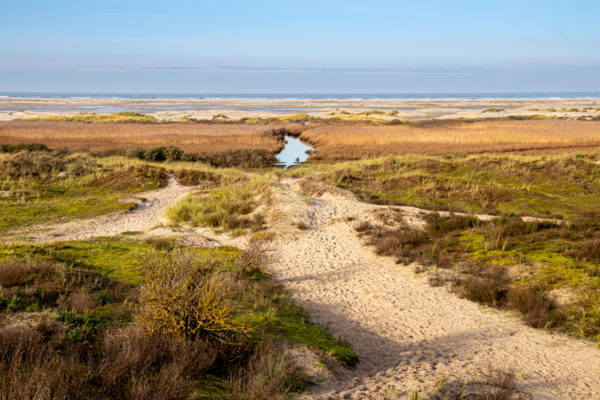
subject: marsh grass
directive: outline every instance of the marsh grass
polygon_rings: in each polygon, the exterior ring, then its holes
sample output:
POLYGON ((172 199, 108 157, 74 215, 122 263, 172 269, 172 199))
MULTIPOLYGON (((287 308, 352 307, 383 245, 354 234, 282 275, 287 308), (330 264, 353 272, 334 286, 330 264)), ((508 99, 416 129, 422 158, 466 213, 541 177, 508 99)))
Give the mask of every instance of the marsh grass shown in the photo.
POLYGON ((252 149, 270 154, 278 152, 283 146, 283 136, 277 125, 225 124, 221 123, 207 124, 173 123, 166 124, 160 123, 105 123, 61 122, 43 120, 39 121, 14 121, 0 122, 0 143, 15 145, 22 142, 41 143, 51 148, 67 148, 71 150, 86 150, 98 155, 124 155, 127 147, 136 147, 145 150, 153 147, 168 146, 174 143, 186 152, 204 156, 216 153, 225 153, 240 150, 252 149))
POLYGON ((588 121, 535 120, 530 116, 517 116, 511 119, 523 119, 523 121, 515 120, 437 120, 381 126, 368 125, 342 126, 329 125, 306 129, 300 137, 314 146, 316 155, 313 159, 324 161, 354 160, 392 155, 414 154, 439 155, 446 153, 514 153, 543 154, 582 150, 592 151, 600 147, 600 132, 597 122, 588 121))

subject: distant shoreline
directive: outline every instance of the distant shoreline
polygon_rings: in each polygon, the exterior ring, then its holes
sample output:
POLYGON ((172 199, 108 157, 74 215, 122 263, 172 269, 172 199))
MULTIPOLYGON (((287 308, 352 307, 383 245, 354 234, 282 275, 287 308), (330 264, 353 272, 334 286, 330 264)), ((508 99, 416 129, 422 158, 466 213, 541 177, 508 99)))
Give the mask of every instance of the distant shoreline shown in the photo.
POLYGON ((295 93, 272 94, 268 93, 208 93, 204 94, 184 93, 88 93, 62 92, 0 92, 0 98, 6 98, 17 99, 22 98, 33 99, 37 98, 68 99, 133 99, 156 100, 167 99, 190 100, 250 100, 254 99, 261 100, 499 100, 508 99, 512 100, 589 99, 600 98, 600 91, 592 91, 590 92, 493 92, 471 93, 343 93, 315 93, 311 94, 295 93))
POLYGON ((232 121, 242 118, 270 118, 296 114, 308 114, 315 117, 326 118, 334 116, 348 118, 362 115, 385 120, 396 119, 414 120, 460 118, 490 118, 538 114, 554 118, 600 118, 600 92, 597 97, 559 98, 554 97, 538 98, 356 98, 256 98, 250 97, 212 98, 156 97, 87 97, 83 96, 63 97, 0 97, 0 121, 41 117, 52 115, 74 115, 84 113, 108 114, 120 112, 135 112, 149 115, 159 120, 174 121, 193 118, 200 120, 218 118, 232 121))

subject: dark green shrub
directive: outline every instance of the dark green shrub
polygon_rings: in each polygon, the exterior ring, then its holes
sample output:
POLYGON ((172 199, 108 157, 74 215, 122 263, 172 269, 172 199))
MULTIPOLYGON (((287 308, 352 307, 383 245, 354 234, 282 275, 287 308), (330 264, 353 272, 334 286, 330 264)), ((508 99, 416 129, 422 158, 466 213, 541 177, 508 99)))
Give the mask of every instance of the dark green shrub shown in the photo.
POLYGON ((154 161, 158 162, 167 160, 166 159, 166 148, 163 146, 158 146, 160 147, 156 147, 150 148, 145 150, 144 155, 144 160, 149 161, 154 161))
POLYGON ((170 145, 163 148, 165 149, 163 150, 165 158, 168 161, 180 161, 183 154, 183 151, 176 146, 170 145))
POLYGON ((125 153, 126 157, 131 158, 136 158, 141 160, 144 159, 144 155, 145 153, 144 149, 138 146, 130 146, 125 149, 125 153))

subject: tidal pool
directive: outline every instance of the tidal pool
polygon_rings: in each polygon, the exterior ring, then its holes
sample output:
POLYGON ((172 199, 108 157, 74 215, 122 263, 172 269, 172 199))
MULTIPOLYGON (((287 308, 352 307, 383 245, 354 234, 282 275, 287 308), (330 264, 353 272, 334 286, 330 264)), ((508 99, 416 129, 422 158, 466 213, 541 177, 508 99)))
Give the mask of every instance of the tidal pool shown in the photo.
POLYGON ((285 138, 286 143, 282 151, 276 155, 277 161, 276 165, 281 166, 285 169, 295 165, 298 165, 304 162, 308 159, 309 155, 308 151, 312 151, 314 148, 304 143, 298 138, 287 136, 285 138))

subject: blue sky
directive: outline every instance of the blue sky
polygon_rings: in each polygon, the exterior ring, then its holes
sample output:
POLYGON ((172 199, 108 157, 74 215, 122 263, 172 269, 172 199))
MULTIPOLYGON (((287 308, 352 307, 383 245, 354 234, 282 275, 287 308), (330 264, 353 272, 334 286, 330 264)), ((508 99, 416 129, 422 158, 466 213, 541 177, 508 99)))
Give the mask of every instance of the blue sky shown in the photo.
POLYGON ((66 0, 0 0, 0 91, 144 92, 193 93, 404 93, 433 92, 600 91, 600 2, 583 0, 578 2, 525 0, 517 1, 454 1, 320 0, 286 1, 248 0, 244 1, 66 0))

